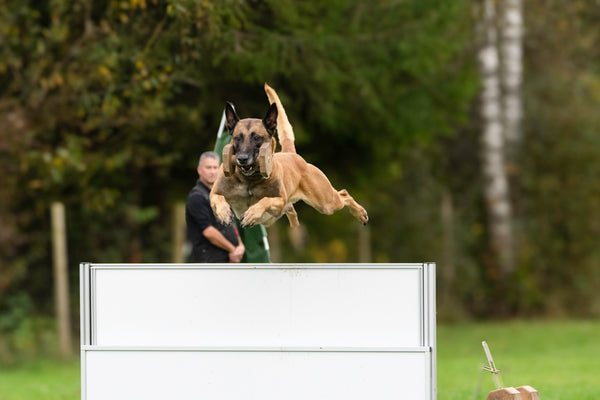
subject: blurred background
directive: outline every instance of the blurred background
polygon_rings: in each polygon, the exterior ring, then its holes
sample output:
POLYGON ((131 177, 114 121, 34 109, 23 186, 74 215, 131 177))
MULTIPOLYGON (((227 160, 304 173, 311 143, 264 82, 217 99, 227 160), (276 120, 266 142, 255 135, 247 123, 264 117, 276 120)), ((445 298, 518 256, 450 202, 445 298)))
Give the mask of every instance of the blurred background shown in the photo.
POLYGON ((265 81, 278 91, 295 131, 298 153, 322 169, 337 189, 345 188, 369 211, 370 223, 365 229, 345 210, 323 217, 307 205, 297 204, 302 234, 291 234, 285 217, 268 230, 273 262, 437 262, 438 322, 525 317, 590 318, 600 316, 600 46, 600 4, 596 1, 558 0, 528 0, 522 9, 516 0, 304 0, 60 0, 40 1, 0 0, 0 362, 56 350, 51 204, 61 202, 65 211, 71 333, 78 338, 78 262, 173 262, 177 209, 195 183, 198 155, 213 148, 225 101, 234 102, 240 117, 263 117, 269 105, 262 87, 265 81))

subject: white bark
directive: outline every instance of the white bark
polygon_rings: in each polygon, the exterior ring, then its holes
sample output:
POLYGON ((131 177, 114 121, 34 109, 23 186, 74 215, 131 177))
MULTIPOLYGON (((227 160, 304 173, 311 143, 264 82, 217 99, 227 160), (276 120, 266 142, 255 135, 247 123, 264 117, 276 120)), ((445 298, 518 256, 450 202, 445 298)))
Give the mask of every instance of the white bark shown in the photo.
POLYGON ((522 43, 523 29, 522 0, 504 0, 503 3, 501 30, 502 85, 503 89, 503 98, 504 134, 511 151, 516 147, 521 140, 522 102, 521 97, 522 73, 522 43))
POLYGON ((514 270, 514 262, 512 222, 512 210, 510 201, 508 181, 505 166, 505 142, 501 98, 500 65, 498 47, 495 6, 493 0, 484 0, 484 8, 482 28, 483 41, 479 56, 480 71, 482 79, 482 95, 481 112, 483 123, 483 131, 481 144, 483 173, 485 184, 484 194, 486 202, 489 224, 491 247, 498 258, 498 262, 503 276, 508 276, 514 270))

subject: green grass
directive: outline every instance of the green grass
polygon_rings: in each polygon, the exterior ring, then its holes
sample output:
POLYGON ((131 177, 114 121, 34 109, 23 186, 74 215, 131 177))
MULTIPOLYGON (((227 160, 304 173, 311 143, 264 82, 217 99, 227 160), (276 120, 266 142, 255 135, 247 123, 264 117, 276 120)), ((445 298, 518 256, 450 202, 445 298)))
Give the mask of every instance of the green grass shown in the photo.
MULTIPOLYGON (((488 342, 498 368, 503 371, 503 379, 506 386, 531 385, 539 391, 541 400, 595 400, 600 398, 600 321, 518 321, 512 322, 443 324, 438 326, 437 345, 438 400, 473 400, 480 376, 481 386, 478 400, 484 400, 490 390, 494 389, 489 372, 481 377, 480 368, 486 360, 481 345, 482 339, 488 342)), ((60 362, 46 359, 20 363, 13 367, 0 366, 0 400, 75 400, 80 398, 80 367, 78 361, 60 362)))
MULTIPOLYGON (((438 326, 437 344, 438 352, 438 400, 466 400, 474 398, 480 374, 480 366, 484 364, 485 357, 481 344, 481 340, 486 340, 492 353, 497 368, 503 371, 502 378, 505 386, 513 386, 530 385, 539 391, 541 400, 596 400, 600 398, 600 321, 520 322, 444 325, 438 326)), ((486 372, 483 377, 479 399, 485 399, 489 391, 495 389, 490 374, 486 372)))
POLYGON ((0 400, 73 400, 80 399, 80 365, 79 360, 65 362, 46 359, 22 362, 12 367, 0 367, 0 400))

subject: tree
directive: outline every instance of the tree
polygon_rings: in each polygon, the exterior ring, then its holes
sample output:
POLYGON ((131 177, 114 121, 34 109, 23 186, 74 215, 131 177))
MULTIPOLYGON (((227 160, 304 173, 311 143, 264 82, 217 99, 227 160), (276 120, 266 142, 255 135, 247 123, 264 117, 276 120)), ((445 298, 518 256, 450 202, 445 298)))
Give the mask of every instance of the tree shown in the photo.
POLYGON ((504 282, 512 273, 515 267, 514 240, 512 224, 513 215, 509 192, 509 184, 506 172, 506 151, 505 128, 503 117, 502 97, 500 73, 500 59, 498 47, 498 34, 496 26, 496 10, 494 0, 484 0, 481 27, 482 43, 479 54, 479 59, 482 83, 481 106, 481 114, 483 123, 482 142, 482 165, 485 182, 484 196, 487 210, 491 250, 497 259, 497 263, 500 273, 497 282, 504 282))
POLYGON ((514 153, 515 149, 522 141, 522 129, 521 122, 523 117, 521 88, 522 84, 523 65, 522 56, 523 19, 522 12, 522 0, 506 0, 502 2, 502 21, 500 25, 501 47, 501 65, 503 108, 503 120, 504 134, 508 147, 508 154, 514 153))
POLYGON ((600 17, 600 9, 587 2, 562 0, 545 1, 533 0, 527 2, 524 15, 527 32, 524 42, 525 77, 523 84, 525 104, 524 134, 521 145, 521 207, 524 218, 521 251, 521 266, 517 276, 521 292, 520 305, 522 312, 559 316, 583 316, 598 315, 600 304, 597 294, 600 286, 600 249, 597 244, 600 227, 600 163, 600 115, 597 111, 600 107, 600 53, 596 44, 600 39, 597 23, 600 17))

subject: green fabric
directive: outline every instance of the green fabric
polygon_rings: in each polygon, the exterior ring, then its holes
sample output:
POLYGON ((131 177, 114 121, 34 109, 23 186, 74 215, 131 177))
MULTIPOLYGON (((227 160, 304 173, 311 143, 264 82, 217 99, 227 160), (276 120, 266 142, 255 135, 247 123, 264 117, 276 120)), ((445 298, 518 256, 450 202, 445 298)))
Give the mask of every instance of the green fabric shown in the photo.
MULTIPOLYGON (((246 250, 242 260, 242 262, 249 263, 270 263, 270 252, 268 248, 267 235, 265 227, 261 225, 257 225, 249 228, 241 228, 239 225, 239 221, 236 220, 241 238, 246 250)), ((214 150, 222 159, 222 151, 225 145, 229 143, 231 138, 229 134, 222 132, 220 139, 218 136, 214 150)))

